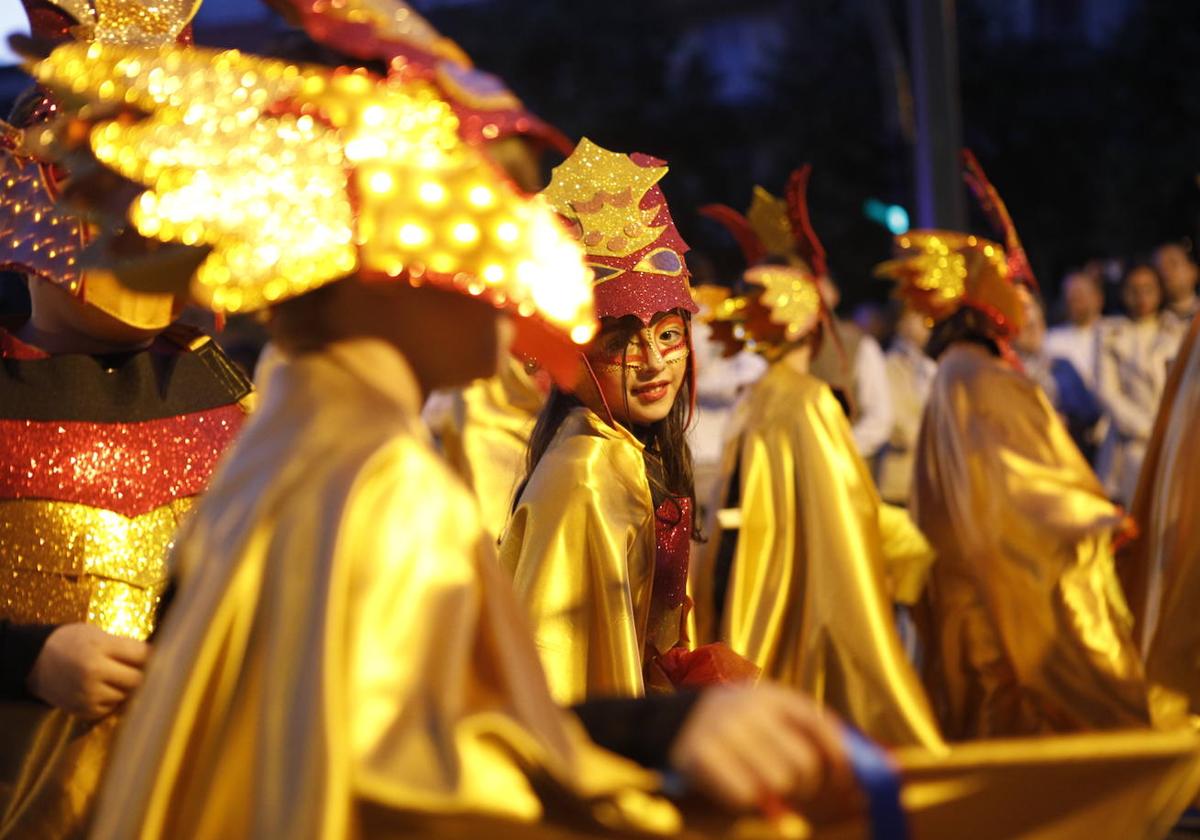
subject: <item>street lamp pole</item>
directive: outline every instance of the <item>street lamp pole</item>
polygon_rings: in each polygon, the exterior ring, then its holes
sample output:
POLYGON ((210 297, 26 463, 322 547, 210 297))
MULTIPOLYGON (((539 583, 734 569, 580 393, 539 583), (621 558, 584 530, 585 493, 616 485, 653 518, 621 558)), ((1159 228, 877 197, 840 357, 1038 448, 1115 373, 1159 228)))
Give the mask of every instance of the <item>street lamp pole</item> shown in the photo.
POLYGON ((915 203, 917 224, 921 227, 937 227, 962 230, 966 223, 965 199, 959 156, 962 145, 961 112, 955 10, 955 0, 908 0, 910 36, 916 117, 915 166, 915 203))

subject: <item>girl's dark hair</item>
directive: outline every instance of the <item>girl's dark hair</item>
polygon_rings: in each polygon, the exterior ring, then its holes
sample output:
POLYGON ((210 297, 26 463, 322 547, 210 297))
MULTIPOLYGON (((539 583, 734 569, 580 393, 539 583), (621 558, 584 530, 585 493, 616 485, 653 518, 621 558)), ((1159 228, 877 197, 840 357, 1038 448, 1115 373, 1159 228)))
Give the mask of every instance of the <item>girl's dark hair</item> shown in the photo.
MULTIPOLYGON (((693 358, 688 356, 689 371, 670 411, 665 418, 647 426, 634 427, 629 430, 645 445, 644 456, 647 477, 656 509, 666 497, 689 498, 693 511, 697 510, 691 452, 687 440, 687 428, 690 414, 693 358)), ((569 413, 583 404, 575 394, 561 390, 557 386, 553 388, 535 423, 527 449, 526 470, 515 497, 518 502, 525 487, 569 413)), ((619 319, 614 327, 630 339, 643 326, 635 316, 619 319)), ((689 313, 678 310, 673 313, 683 316, 690 346, 691 342, 689 313)), ((699 526, 694 518, 693 538, 701 539, 699 526)), ((609 335, 615 328, 608 324, 609 335)))
POLYGON ((989 319, 984 313, 972 307, 964 306, 947 318, 934 325, 924 352, 936 361, 953 343, 960 342, 974 343, 982 346, 995 356, 1001 355, 1000 349, 991 332, 993 328, 989 319))

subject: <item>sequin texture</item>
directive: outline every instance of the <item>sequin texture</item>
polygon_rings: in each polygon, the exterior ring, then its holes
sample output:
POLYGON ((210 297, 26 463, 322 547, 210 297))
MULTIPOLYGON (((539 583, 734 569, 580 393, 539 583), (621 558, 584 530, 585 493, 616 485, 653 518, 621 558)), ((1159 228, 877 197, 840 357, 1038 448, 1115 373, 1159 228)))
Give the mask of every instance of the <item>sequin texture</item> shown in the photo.
POLYGON ((157 420, 126 424, 106 423, 0 420, 0 438, 6 443, 0 450, 0 499, 45 499, 83 504, 129 516, 138 516, 178 498, 199 494, 206 485, 224 448, 231 442, 246 416, 239 405, 230 405, 208 411, 157 420))
POLYGON ((86 621, 115 634, 144 639, 152 632, 155 609, 167 578, 166 559, 180 521, 193 504, 192 498, 177 499, 140 516, 127 517, 115 512, 78 504, 37 500, 0 502, 0 613, 4 619, 20 623, 65 623, 86 621))
POLYGON ((587 262, 595 274, 596 313, 603 318, 636 315, 647 324, 656 313, 678 308, 694 313, 698 310, 691 296, 683 255, 688 249, 675 226, 658 181, 669 171, 663 162, 641 154, 626 155, 609 151, 584 138, 569 158, 553 170, 552 179, 542 195, 571 224, 587 255, 587 262))

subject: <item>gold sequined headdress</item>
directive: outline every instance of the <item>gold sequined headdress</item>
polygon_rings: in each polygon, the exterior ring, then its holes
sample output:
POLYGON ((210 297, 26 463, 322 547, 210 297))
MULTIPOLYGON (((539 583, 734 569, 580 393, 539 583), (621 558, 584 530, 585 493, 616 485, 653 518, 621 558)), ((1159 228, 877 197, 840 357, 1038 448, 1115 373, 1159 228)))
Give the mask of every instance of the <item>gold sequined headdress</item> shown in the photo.
MULTIPOLYGON (((165 327, 174 317, 176 306, 172 295, 134 295, 122 289, 109 273, 99 270, 82 271, 80 255, 91 234, 82 219, 55 204, 63 181, 63 171, 46 163, 27 141, 26 132, 40 132, 39 126, 55 118, 58 106, 52 98, 40 95, 25 103, 19 128, 0 123, 0 240, 5 246, 0 268, 38 277, 68 291, 110 315, 132 325, 150 329, 165 327)), ((190 23, 199 6, 199 0, 60 0, 23 0, 35 42, 45 45, 77 40, 107 44, 133 44, 149 47, 190 40, 190 23)))
POLYGON ((895 238, 897 257, 877 266, 875 275, 896 281, 896 296, 915 310, 936 321, 945 319, 964 307, 974 308, 985 316, 996 338, 1007 339, 1017 334, 1023 325, 1023 308, 1003 249, 1000 245, 973 235, 939 230, 916 230, 895 238))
POLYGON ((152 50, 97 44, 62 46, 33 69, 40 82, 100 109, 132 108, 134 115, 100 120, 84 135, 96 160, 143 189, 129 210, 129 220, 143 238, 209 250, 189 284, 193 299, 218 312, 240 312, 270 305, 355 273, 367 279, 436 283, 485 299, 582 343, 594 333, 590 282, 578 249, 545 203, 519 195, 457 132, 458 118, 430 84, 378 78, 364 71, 297 65, 231 51, 176 47, 152 50))
POLYGON ((584 138, 566 160, 553 170, 551 182, 542 194, 568 222, 585 250, 588 265, 594 273, 597 316, 617 318, 633 314, 647 324, 656 313, 679 309, 694 313, 698 310, 691 296, 688 270, 683 256, 689 248, 678 233, 658 182, 667 172, 666 162, 638 153, 627 155, 609 151, 584 138))

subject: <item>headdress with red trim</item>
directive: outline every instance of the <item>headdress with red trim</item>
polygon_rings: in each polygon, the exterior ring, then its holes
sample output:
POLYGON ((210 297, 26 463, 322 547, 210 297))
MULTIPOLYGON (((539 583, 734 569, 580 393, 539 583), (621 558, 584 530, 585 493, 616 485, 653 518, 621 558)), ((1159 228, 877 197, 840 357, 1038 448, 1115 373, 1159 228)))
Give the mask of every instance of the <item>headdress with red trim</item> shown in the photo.
POLYGON ((988 178, 976 156, 970 149, 962 149, 963 179, 975 196, 996 232, 1003 237, 1010 277, 1013 281, 1023 283, 1036 291, 1039 286, 1010 214, 998 191, 988 178))
POLYGON ((566 160, 553 170, 551 182, 541 194, 565 218, 584 247, 587 264, 594 273, 596 313, 600 317, 635 315, 646 324, 658 313, 680 308, 694 314, 698 309, 690 292, 689 274, 683 255, 689 250, 675 226, 658 181, 669 171, 664 162, 640 153, 629 155, 609 151, 584 138, 566 160))
POLYGON ((574 146, 562 132, 532 114, 500 78, 479 69, 456 43, 442 35, 404 0, 267 0, 270 4, 298 22, 313 40, 360 61, 384 61, 391 73, 405 80, 419 80, 434 84, 459 117, 459 132, 463 139, 474 144, 512 135, 528 137, 567 155, 574 146))
MULTIPOLYGON (((46 161, 26 142, 25 132, 50 121, 59 112, 55 99, 40 90, 19 106, 18 127, 0 122, 0 240, 6 242, 0 268, 38 277, 59 286, 118 318, 140 327, 166 326, 173 314, 169 294, 134 299, 101 272, 80 270, 80 254, 91 237, 83 221, 57 204, 64 172, 46 161)), ((41 48, 74 41, 155 47, 174 42, 191 43, 191 21, 200 5, 199 0, 103 0, 93 3, 82 0, 21 0, 31 25, 31 37, 41 48)))
POLYGON ((909 306, 935 321, 944 320, 964 308, 974 309, 984 315, 990 337, 1005 343, 1018 333, 1023 325, 1024 310, 1005 251, 999 244, 969 234, 940 230, 916 230, 895 238, 896 257, 875 267, 876 276, 896 281, 895 295, 909 306))
MULTIPOLYGON (((812 166, 807 164, 791 174, 784 199, 777 198, 760 186, 754 187, 751 205, 745 216, 727 205, 711 204, 700 208, 699 213, 725 226, 740 247, 747 264, 742 281, 760 291, 724 303, 725 316, 744 319, 750 296, 768 309, 770 322, 783 328, 783 340, 795 341, 811 333, 819 323, 828 322, 831 317, 819 293, 816 279, 827 271, 826 253, 812 227, 807 205, 807 190, 812 166)), ((764 345, 764 336, 756 336, 742 323, 738 333, 757 345, 764 345)))

